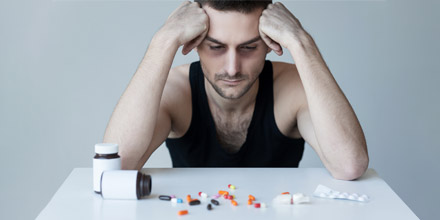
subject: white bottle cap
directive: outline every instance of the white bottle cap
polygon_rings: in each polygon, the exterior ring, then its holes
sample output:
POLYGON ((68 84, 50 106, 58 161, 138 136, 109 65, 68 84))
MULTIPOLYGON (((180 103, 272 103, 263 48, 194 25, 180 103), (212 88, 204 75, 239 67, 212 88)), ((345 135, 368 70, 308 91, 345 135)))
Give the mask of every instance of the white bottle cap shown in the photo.
POLYGON ((102 154, 111 154, 118 153, 118 144, 110 143, 97 143, 99 144, 95 144, 95 153, 102 154))

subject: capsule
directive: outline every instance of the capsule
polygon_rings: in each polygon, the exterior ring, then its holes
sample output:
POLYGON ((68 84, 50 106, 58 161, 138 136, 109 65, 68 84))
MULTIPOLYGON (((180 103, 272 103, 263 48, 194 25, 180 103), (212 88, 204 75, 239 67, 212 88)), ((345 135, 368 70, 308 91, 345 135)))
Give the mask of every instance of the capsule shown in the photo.
POLYGON ((187 195, 186 200, 187 198, 187 202, 190 202, 192 199, 190 195, 187 195))
POLYGON ((160 200, 164 200, 169 201, 171 200, 171 197, 166 195, 160 195, 159 198, 160 200))
POLYGON ((212 198, 211 203, 217 206, 219 205, 219 202, 217 200, 213 199, 212 198))
POLYGON ((252 205, 253 203, 251 199, 248 200, 248 205, 252 205))
POLYGON ((218 194, 223 195, 229 195, 229 192, 221 190, 218 192, 218 194))
POLYGON ((229 184, 228 187, 230 189, 234 189, 232 190, 236 189, 235 185, 229 184))
POLYGON ((196 199, 192 200, 189 202, 189 205, 193 206, 191 205, 197 205, 201 204, 200 200, 196 199))
POLYGON ((233 200, 233 196, 231 195, 229 195, 228 198, 229 200, 233 200))
POLYGON ((212 205, 210 204, 208 204, 207 207, 208 210, 212 210, 212 205))
POLYGON ((259 203, 255 203, 254 206, 256 208, 260 208, 261 204, 259 203))
POLYGON ((183 200, 179 198, 178 200, 177 198, 177 203, 183 203, 183 200))
POLYGON ((268 206, 264 203, 261 203, 260 206, 262 208, 266 208, 268 206))
POLYGON ((249 199, 253 201, 255 201, 256 200, 254 196, 253 195, 249 195, 249 199))
POLYGON ((178 212, 178 214, 179 216, 188 214, 188 210, 182 210, 178 212))
POLYGON ((282 192, 284 193, 280 193, 283 195, 290 194, 290 192, 282 192))
POLYGON ((235 200, 231 200, 231 204, 234 206, 237 206, 238 205, 236 201, 235 200))
POLYGON ((171 198, 171 202, 173 203, 177 203, 177 198, 171 198))

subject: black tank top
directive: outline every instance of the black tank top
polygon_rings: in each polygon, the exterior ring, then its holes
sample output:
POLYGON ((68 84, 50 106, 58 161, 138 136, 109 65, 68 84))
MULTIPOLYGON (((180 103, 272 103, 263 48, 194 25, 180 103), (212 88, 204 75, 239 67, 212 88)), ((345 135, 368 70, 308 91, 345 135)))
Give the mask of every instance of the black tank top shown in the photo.
POLYGON ((294 139, 284 136, 279 130, 276 124, 274 116, 273 87, 273 77, 272 64, 270 61, 266 61, 262 72, 259 77, 259 89, 257 95, 254 111, 248 130, 245 142, 237 153, 229 153, 222 148, 217 138, 215 123, 209 108, 204 83, 204 76, 199 61, 191 64, 189 75, 192 97, 192 117, 190 126, 187 132, 180 138, 170 138, 166 139, 166 144, 168 148, 172 159, 173 167, 298 167, 304 151, 304 141, 302 138, 294 139))

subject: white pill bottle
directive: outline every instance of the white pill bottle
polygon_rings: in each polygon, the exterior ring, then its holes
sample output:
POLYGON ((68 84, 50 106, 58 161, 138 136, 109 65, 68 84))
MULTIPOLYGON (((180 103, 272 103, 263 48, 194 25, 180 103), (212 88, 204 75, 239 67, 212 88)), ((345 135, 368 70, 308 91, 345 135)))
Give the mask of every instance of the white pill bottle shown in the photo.
POLYGON ((96 193, 101 193, 101 176, 103 171, 110 170, 121 170, 121 160, 118 154, 118 144, 110 143, 99 143, 95 145, 95 155, 93 159, 93 188, 96 193))

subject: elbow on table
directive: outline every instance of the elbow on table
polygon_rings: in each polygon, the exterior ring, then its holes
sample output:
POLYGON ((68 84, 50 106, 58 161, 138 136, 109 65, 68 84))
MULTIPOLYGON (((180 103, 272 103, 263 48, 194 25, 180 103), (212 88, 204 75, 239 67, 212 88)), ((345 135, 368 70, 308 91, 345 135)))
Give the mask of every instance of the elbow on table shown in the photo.
POLYGON ((364 174, 368 167, 369 162, 369 158, 365 158, 362 162, 358 161, 349 165, 345 166, 345 168, 337 172, 332 172, 332 175, 335 179, 351 181, 359 178, 364 174))

